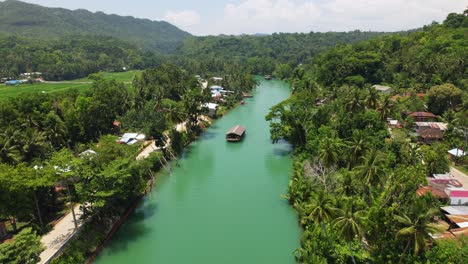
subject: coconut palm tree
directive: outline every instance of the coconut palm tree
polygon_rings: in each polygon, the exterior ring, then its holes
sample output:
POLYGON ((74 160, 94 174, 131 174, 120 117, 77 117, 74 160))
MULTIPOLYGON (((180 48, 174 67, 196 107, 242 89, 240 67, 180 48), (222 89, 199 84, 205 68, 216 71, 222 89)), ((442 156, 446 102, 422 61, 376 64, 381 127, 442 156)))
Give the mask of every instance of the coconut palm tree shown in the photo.
POLYGON ((58 149, 65 146, 68 146, 67 141, 66 143, 67 128, 65 124, 60 118, 58 115, 56 115, 52 110, 46 117, 46 119, 44 123, 45 129, 45 134, 44 134, 48 141, 50 141, 53 146, 58 149))
POLYGON ((320 139, 319 148, 319 159, 324 163, 326 167, 330 167, 337 163, 339 160, 339 156, 341 147, 341 143, 338 139, 329 137, 326 137, 321 140, 320 139))
MULTIPOLYGON (((306 206, 307 218, 320 225, 324 234, 327 238, 329 240, 329 238, 326 230, 325 223, 329 221, 333 216, 336 209, 333 201, 326 191, 320 190, 313 195, 306 206)), ((327 242, 331 244, 331 240, 327 242)))
POLYGON ((349 169, 351 169, 361 157, 364 154, 368 147, 364 135, 360 130, 355 130, 357 131, 353 131, 353 135, 351 140, 347 141, 348 150, 349 152, 349 169))
POLYGON ((346 110, 350 112, 356 112, 363 108, 363 104, 361 98, 361 94, 359 89, 355 88, 354 88, 352 92, 348 101, 345 106, 346 110))
POLYGON ((452 125, 454 125, 458 122, 458 118, 456 114, 452 109, 448 109, 442 116, 446 122, 452 125))
POLYGON ((373 149, 367 155, 362 158, 362 165, 360 165, 355 168, 357 172, 362 178, 365 183, 370 186, 375 186, 381 183, 381 177, 385 175, 385 169, 384 171, 385 166, 386 158, 379 150, 373 149))
POLYGON ((367 108, 376 109, 379 99, 380 96, 379 91, 378 91, 371 86, 369 85, 367 88, 366 99, 365 97, 364 104, 365 104, 367 108))
POLYGON ((353 252, 352 247, 352 242, 356 239, 361 238, 364 232, 363 224, 365 219, 365 211, 359 210, 351 199, 349 202, 345 204, 344 208, 336 210, 337 216, 334 221, 333 226, 338 232, 344 240, 348 242, 349 247, 351 254, 352 260, 354 264, 356 263, 353 252))
POLYGON ((5 163, 14 164, 18 163, 21 159, 21 154, 18 146, 16 141, 20 135, 20 131, 16 130, 11 127, 9 127, 4 130, 0 132, 0 160, 5 163))
POLYGON ((431 222, 433 216, 437 214, 438 210, 433 208, 416 216, 417 217, 411 218, 407 214, 403 214, 400 216, 396 215, 394 219, 404 226, 397 232, 397 236, 407 237, 408 241, 406 246, 403 252, 402 256, 407 252, 411 245, 413 245, 413 251, 415 256, 426 249, 426 240, 431 238, 430 234, 436 233, 441 231, 436 225, 431 222))
POLYGON ((21 151, 23 152, 25 161, 31 161, 35 157, 40 157, 44 155, 47 150, 51 147, 50 143, 48 142, 44 132, 41 132, 35 129, 27 129, 24 133, 21 138, 21 151))
POLYGON ((379 109, 380 111, 380 118, 382 121, 386 121, 386 120, 389 115, 391 111, 392 105, 392 101, 390 100, 390 96, 386 95, 388 96, 383 97, 385 98, 383 99, 379 109))
POLYGON ((307 218, 315 222, 315 223, 319 223, 323 224, 326 222, 328 222, 333 215, 335 209, 333 201, 329 195, 324 191, 318 191, 311 197, 309 205, 307 203, 306 209, 308 214, 307 218))
POLYGON ((407 143, 405 146, 405 148, 407 152, 407 160, 405 161, 407 164, 411 164, 414 165, 421 162, 422 156, 421 150, 419 145, 412 143, 407 143))

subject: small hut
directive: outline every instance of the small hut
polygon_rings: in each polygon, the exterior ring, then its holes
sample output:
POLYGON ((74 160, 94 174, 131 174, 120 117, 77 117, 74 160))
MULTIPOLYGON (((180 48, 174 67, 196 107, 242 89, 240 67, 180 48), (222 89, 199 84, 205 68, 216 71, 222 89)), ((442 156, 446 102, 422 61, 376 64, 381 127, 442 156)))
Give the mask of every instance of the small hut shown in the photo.
POLYGON ((229 142, 240 142, 245 134, 246 129, 243 127, 239 125, 237 125, 229 130, 226 134, 226 140, 229 142))

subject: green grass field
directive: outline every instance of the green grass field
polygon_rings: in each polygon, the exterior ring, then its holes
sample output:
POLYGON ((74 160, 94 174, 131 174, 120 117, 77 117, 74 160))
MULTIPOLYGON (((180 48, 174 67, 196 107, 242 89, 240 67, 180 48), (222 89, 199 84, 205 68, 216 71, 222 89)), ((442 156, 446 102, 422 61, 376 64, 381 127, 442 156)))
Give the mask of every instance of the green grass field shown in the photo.
MULTIPOLYGON (((78 89, 81 93, 91 88, 92 84, 88 83, 85 84, 80 82, 91 82, 93 81, 87 78, 79 79, 61 82, 51 83, 46 83, 24 84, 13 86, 7 86, 3 84, 0 84, 0 100, 12 97, 15 97, 21 94, 48 93, 53 93, 62 92, 69 89, 74 88, 78 89)), ((120 82, 126 82, 126 86, 131 90, 132 86, 129 82, 133 81, 133 78, 142 71, 129 71, 127 72, 112 73, 104 72, 101 73, 105 79, 114 79, 120 82)))
MULTIPOLYGON (((115 79, 116 81, 123 82, 132 82, 135 76, 141 73, 143 71, 137 70, 131 70, 133 71, 121 72, 100 72, 104 77, 106 79, 115 79)), ((93 81, 87 78, 83 78, 81 79, 74 80, 71 82, 86 82, 93 81)))

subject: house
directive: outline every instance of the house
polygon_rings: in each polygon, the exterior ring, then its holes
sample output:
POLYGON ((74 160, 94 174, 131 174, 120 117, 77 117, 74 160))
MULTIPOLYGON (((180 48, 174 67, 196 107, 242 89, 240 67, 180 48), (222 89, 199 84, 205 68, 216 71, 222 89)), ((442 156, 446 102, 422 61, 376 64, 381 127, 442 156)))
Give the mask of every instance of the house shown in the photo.
POLYGON ((223 81, 223 78, 219 77, 212 77, 211 79, 216 82, 220 82, 223 81))
POLYGON ((5 85, 8 85, 6 86, 11 85, 18 85, 22 83, 18 80, 11 80, 9 81, 5 81, 5 85))
POLYGON ((468 206, 445 206, 440 208, 445 217, 445 219, 449 225, 448 230, 440 234, 431 235, 434 239, 452 239, 457 238, 468 235, 468 206))
POLYGON ((438 122, 415 122, 416 131, 417 130, 423 130, 431 128, 441 129, 439 130, 443 131, 447 130, 448 123, 438 122))
POLYGON ((390 128, 402 128, 402 125, 400 124, 398 120, 394 120, 394 119, 387 118, 387 123, 390 128))
POLYGON ((445 207, 441 207, 441 211, 443 212, 447 219, 452 229, 453 228, 464 228, 468 227, 468 206, 443 206, 445 207))
POLYGON ((202 106, 209 109, 208 115, 211 117, 215 117, 216 115, 217 110, 218 108, 218 104, 212 103, 207 103, 202 106))
POLYGON ((429 193, 434 197, 441 200, 447 200, 448 198, 448 196, 444 191, 434 187, 430 186, 420 186, 416 192, 417 195, 419 196, 423 196, 427 193, 429 193))
POLYGON ((220 91, 216 90, 211 90, 212 99, 214 102, 218 102, 222 97, 222 95, 220 91))
POLYGON ((408 115, 411 116, 412 116, 415 122, 424 122, 430 119, 433 119, 437 117, 433 113, 427 112, 413 112, 408 115))
POLYGON ((428 128, 430 129, 419 130, 417 131, 418 137, 418 139, 421 143, 430 144, 437 141, 441 140, 443 138, 443 134, 441 130, 438 128, 428 128))
POLYGON ((446 188, 453 187, 462 187, 463 185, 456 179, 450 175, 451 178, 447 178, 443 179, 439 178, 430 179, 429 182, 429 186, 433 187, 440 190, 445 191, 446 188))
POLYGON ((42 75, 42 73, 40 72, 28 72, 26 73, 22 73, 21 72, 20 77, 24 78, 39 77, 43 76, 42 75))
POLYGON ((456 160, 459 159, 460 159, 466 156, 466 152, 460 149, 456 148, 455 148, 448 151, 449 159, 454 162, 458 161, 456 160))
POLYGON ((132 145, 136 143, 145 139, 147 137, 143 134, 133 133, 126 133, 122 135, 122 136, 117 142, 117 143, 122 144, 132 145))
POLYGON ((205 79, 201 79, 198 81, 201 86, 203 90, 207 88, 208 86, 208 81, 204 80, 205 79))
POLYGON ((450 204, 453 205, 468 205, 468 190, 461 188, 460 188, 451 187, 446 189, 446 192, 449 197, 450 204))
POLYGON ((212 85, 211 87, 210 85, 210 90, 214 91, 212 90, 220 91, 225 89, 221 86, 216 85, 212 85))
POLYGON ((384 94, 389 94, 394 90, 390 87, 388 86, 376 85, 371 86, 378 91, 384 94))

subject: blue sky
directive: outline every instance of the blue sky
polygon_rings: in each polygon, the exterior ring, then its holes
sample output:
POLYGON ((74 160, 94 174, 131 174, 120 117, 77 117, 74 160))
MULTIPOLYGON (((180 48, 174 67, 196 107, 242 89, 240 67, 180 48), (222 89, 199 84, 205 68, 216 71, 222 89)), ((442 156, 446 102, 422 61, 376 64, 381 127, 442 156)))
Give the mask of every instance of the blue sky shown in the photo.
POLYGON ((70 9, 87 9, 91 11, 101 11, 121 15, 127 15, 154 20, 165 20, 195 35, 242 34, 284 32, 336 31, 363 30, 386 31, 395 31, 416 28, 435 21, 442 22, 448 13, 455 12, 461 13, 468 5, 468 0, 215 0, 163 0, 134 0, 130 1, 118 0, 25 0, 23 1, 51 7, 62 7, 70 9))

